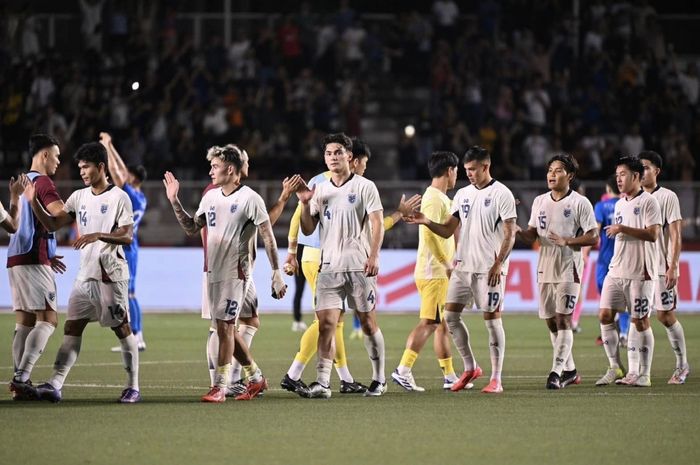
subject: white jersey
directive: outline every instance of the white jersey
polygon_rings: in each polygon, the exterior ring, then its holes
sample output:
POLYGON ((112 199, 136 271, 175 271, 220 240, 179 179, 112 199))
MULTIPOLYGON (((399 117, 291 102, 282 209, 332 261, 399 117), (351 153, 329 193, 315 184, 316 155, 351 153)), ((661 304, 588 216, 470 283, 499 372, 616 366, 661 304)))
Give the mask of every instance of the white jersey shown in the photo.
POLYGON ((320 273, 329 272, 363 271, 370 252, 371 231, 369 225, 369 214, 383 209, 377 188, 374 183, 361 176, 352 174, 346 182, 338 187, 331 181, 318 184, 310 204, 310 214, 319 219, 321 257, 320 273))
POLYGON ((0 203, 0 223, 4 222, 8 217, 9 216, 7 211, 4 208, 1 202, 0 203))
MULTIPOLYGON (((658 273, 657 259, 658 255, 656 242, 643 241, 626 234, 621 233, 615 236, 614 253, 610 263, 608 277, 638 280, 645 280, 654 279, 658 273)), ((655 225, 661 225, 661 213, 659 205, 655 198, 649 193, 641 191, 632 198, 622 198, 615 204, 614 219, 615 224, 621 224, 632 228, 643 229, 655 225)))
MULTIPOLYGON (((64 210, 76 219, 80 236, 92 233, 110 233, 118 228, 134 224, 132 205, 128 196, 123 190, 111 184, 105 191, 98 195, 94 194, 90 187, 74 191, 63 206, 64 210)), ((105 281, 105 274, 113 282, 129 280, 129 272, 123 249, 121 245, 112 244, 98 240, 85 246, 80 251, 80 268, 76 279, 80 281, 91 279, 105 281)))
POLYGON ((680 209, 679 199, 675 193, 669 189, 657 186, 655 190, 650 194, 658 201, 661 213, 661 222, 662 228, 656 242, 659 254, 658 263, 658 271, 659 275, 664 275, 668 267, 668 257, 670 242, 670 237, 668 233, 668 226, 674 222, 682 220, 680 209))
MULTIPOLYGON (((512 192, 504 185, 494 179, 482 189, 477 189, 473 184, 458 190, 453 200, 451 213, 461 221, 460 236, 457 249, 456 259, 457 263, 456 270, 474 273, 487 273, 493 265, 501 247, 504 237, 504 222, 517 217, 514 198, 512 192)), ((502 273, 507 275, 509 262, 507 259, 502 265, 502 273)))
POLYGON ((538 283, 581 283, 584 263, 581 251, 567 246, 561 247, 551 242, 547 237, 549 233, 555 233, 561 237, 568 238, 580 235, 598 228, 593 207, 588 199, 572 190, 559 200, 554 200, 550 192, 536 197, 533 203, 530 219, 528 225, 532 228, 536 228, 541 247, 539 252, 538 265, 538 283))
POLYGON ((205 192, 195 216, 205 216, 207 227, 207 275, 209 284, 231 279, 248 279, 251 273, 252 265, 251 245, 259 225, 270 220, 263 199, 249 187, 241 185, 229 195, 225 195, 220 187, 205 192))

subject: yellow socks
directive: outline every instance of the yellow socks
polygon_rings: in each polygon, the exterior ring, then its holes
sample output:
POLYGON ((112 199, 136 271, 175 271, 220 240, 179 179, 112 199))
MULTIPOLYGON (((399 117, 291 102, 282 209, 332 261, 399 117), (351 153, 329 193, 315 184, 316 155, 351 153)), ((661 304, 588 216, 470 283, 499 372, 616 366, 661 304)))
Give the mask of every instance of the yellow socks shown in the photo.
POLYGON ((318 320, 314 320, 312 324, 309 326, 303 334, 300 341, 300 348, 295 357, 295 361, 299 362, 305 365, 307 365, 312 358, 316 353, 318 344, 319 332, 319 325, 318 320))

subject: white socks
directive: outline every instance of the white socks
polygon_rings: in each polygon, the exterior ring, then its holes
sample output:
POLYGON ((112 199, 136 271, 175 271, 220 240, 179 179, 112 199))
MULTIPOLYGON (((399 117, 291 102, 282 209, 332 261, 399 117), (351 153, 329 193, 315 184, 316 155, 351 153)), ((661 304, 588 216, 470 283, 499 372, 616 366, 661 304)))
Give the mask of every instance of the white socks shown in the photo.
POLYGON ((563 371, 571 371, 575 369, 572 353, 573 339, 573 330, 558 330, 557 333, 550 332, 550 337, 553 347, 553 358, 552 371, 561 376, 563 371))
POLYGON ((501 318, 490 320, 484 320, 489 334, 489 350, 492 368, 491 379, 500 381, 502 370, 505 351, 505 335, 501 318))
POLYGON ((645 330, 638 333, 640 338, 639 351, 639 372, 640 376, 649 376, 651 368, 654 349, 654 337, 651 328, 645 330))
POLYGON ((287 372, 287 374, 291 379, 295 380, 299 380, 304 370, 306 365, 304 363, 300 362, 295 359, 292 363, 287 372))
POLYGON ((63 342, 58 351, 54 365, 54 373, 48 382, 56 389, 62 389, 65 379, 78 357, 80 351, 82 336, 74 336, 64 335, 63 342))
POLYGON ((600 324, 601 336, 603 342, 603 346, 611 368, 620 368, 619 363, 619 336, 615 324, 600 324))
POLYGON ((463 360, 465 371, 473 370, 476 366, 476 364, 470 344, 468 330, 461 317, 461 313, 457 312, 445 312, 445 320, 450 333, 457 349, 463 360))
POLYGON ((26 382, 29 378, 35 364, 43 352, 50 337, 56 328, 51 324, 40 320, 26 338, 24 353, 18 366, 15 374, 15 378, 22 382, 26 382))
POLYGON ((226 388, 228 380, 230 376, 231 363, 228 363, 222 366, 218 366, 216 369, 214 383, 213 385, 222 389, 226 388))
MULTIPOLYGON (((250 348, 252 344, 252 341, 258 329, 257 327, 246 325, 240 324, 237 330, 239 334, 245 343, 248 348, 250 348)), ((235 383, 242 379, 241 374, 241 367, 240 363, 234 358, 233 359, 231 368, 230 381, 231 384, 235 383)))
POLYGON ((336 372, 341 380, 346 382, 349 383, 353 383, 354 379, 349 370, 347 366, 339 367, 335 367, 336 372))
POLYGON ((385 373, 385 351, 384 338, 381 331, 378 327, 377 331, 371 336, 364 335, 364 342, 372 367, 373 374, 372 379, 383 384, 386 382, 385 373))
POLYGON ((24 353, 25 347, 25 343, 27 338, 30 333, 34 328, 22 325, 16 323, 13 338, 12 348, 13 362, 13 372, 18 370, 24 353))
POLYGON ((210 386, 215 386, 215 379, 218 355, 219 340, 217 332, 215 328, 210 327, 206 346, 206 352, 208 367, 210 378, 210 386))
POLYGON ((634 323, 631 323, 628 332, 627 354, 628 360, 628 373, 636 375, 640 375, 640 359, 641 339, 641 335, 638 331, 634 323))
POLYGON ((130 334, 126 337, 119 340, 122 349, 121 352, 124 365, 127 375, 127 388, 131 388, 138 391, 139 389, 138 375, 139 371, 139 359, 138 342, 136 337, 134 334, 130 334))
POLYGON ((316 382, 320 384, 325 387, 330 387, 330 376, 333 364, 333 359, 326 359, 319 357, 317 365, 317 377, 316 382))
POLYGON ((684 368, 688 366, 685 337, 683 328, 680 322, 676 321, 672 326, 666 328, 667 335, 672 348, 676 357, 676 368, 684 368))

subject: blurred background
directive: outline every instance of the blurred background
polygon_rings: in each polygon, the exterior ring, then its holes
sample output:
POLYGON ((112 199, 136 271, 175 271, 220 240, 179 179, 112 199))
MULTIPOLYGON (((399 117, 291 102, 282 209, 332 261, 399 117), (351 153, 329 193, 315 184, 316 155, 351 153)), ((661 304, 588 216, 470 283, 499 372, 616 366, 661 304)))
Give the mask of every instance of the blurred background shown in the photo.
MULTIPOLYGON (((150 204, 139 233, 142 246, 198 245, 199 238, 187 238, 177 225, 159 179, 167 168, 183 180, 182 201, 193 210, 208 179, 207 147, 232 142, 246 148, 252 160, 249 184, 269 202, 276 200, 284 177, 297 172, 309 178, 325 169, 318 140, 326 133, 340 131, 366 140, 373 151, 366 176, 377 182, 386 210, 390 210, 402 195, 422 192, 429 182, 425 164, 432 150, 452 150, 461 157, 467 147, 478 143, 492 151, 494 176, 508 185, 520 200, 520 224, 526 223, 532 198, 545 190, 544 163, 554 152, 573 153, 581 165, 580 180, 593 204, 603 192, 603 180, 614 171, 615 158, 650 148, 664 156, 663 184, 679 193, 685 219, 684 249, 698 248, 700 123, 698 62, 700 55, 700 10, 696 1, 580 1, 566 0, 448 1, 343 1, 199 0, 189 1, 80 0, 57 1, 0 2, 0 199, 7 203, 7 179, 29 168, 28 135, 41 130, 61 141, 62 163, 55 179, 63 197, 81 185, 71 154, 83 143, 97 140, 100 131, 109 131, 126 164, 144 164, 151 178, 143 187, 150 204)), ((386 248, 411 248, 417 245, 417 229, 401 226, 385 237, 386 248)), ((275 230, 280 247, 285 244, 293 200, 275 230)), ((467 181, 462 170, 458 187, 467 181)))

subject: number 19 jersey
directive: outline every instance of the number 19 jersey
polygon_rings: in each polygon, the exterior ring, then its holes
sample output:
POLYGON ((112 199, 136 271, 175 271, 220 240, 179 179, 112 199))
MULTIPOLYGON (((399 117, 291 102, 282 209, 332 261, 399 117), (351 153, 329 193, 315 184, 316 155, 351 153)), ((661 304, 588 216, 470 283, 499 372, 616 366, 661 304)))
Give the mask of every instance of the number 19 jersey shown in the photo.
MULTIPOLYGON (((494 179, 480 190, 473 185, 466 186, 457 192, 452 203, 452 214, 461 221, 460 235, 456 255, 457 264, 456 269, 460 271, 475 273, 488 273, 494 263, 504 238, 504 221, 517 217, 514 197, 510 190, 504 185, 494 179)), ((502 266, 502 274, 507 274, 509 262, 507 259, 502 266)))

